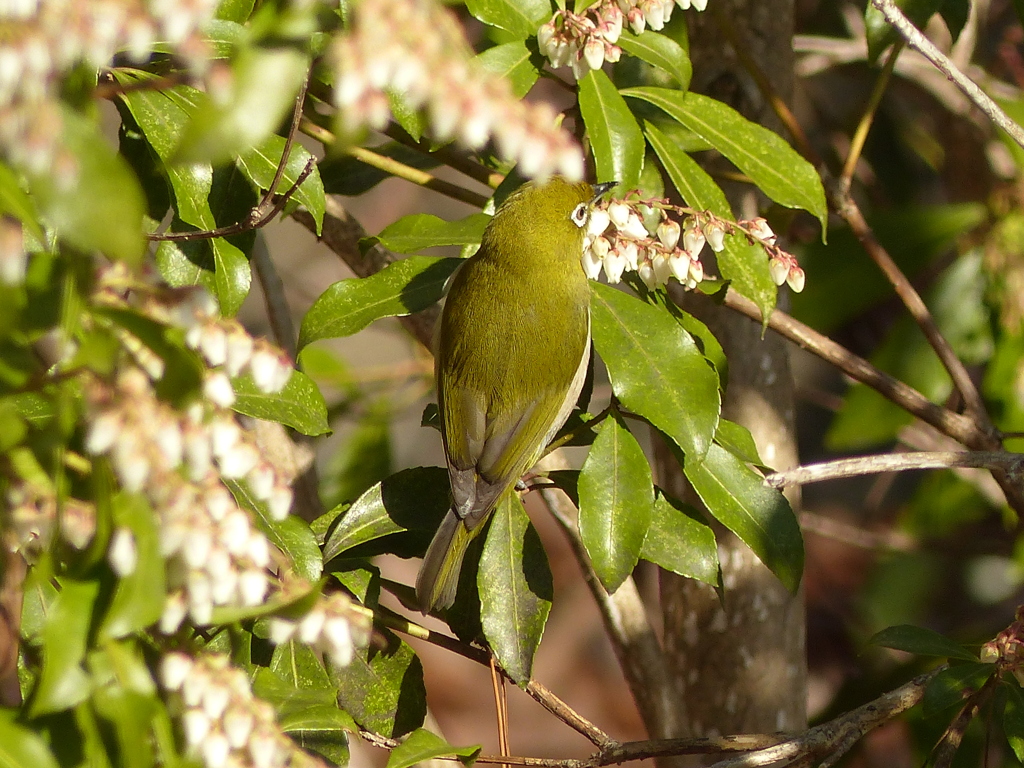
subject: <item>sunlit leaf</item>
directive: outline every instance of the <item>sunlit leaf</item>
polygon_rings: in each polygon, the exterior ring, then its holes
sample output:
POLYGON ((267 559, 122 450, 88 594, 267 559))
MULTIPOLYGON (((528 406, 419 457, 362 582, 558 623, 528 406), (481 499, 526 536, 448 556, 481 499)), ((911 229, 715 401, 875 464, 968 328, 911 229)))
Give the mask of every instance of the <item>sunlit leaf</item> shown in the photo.
POLYGON ((309 436, 325 435, 331 431, 327 419, 327 406, 319 389, 311 379, 300 371, 293 371, 288 382, 280 392, 268 394, 256 387, 249 374, 242 376, 232 381, 236 399, 232 407, 237 412, 257 418, 281 423, 309 436))
POLYGON ((480 242, 484 230, 492 217, 482 213, 472 215, 460 220, 448 221, 429 214, 411 214, 400 219, 387 227, 377 236, 377 240, 387 249, 400 253, 410 253, 434 246, 476 244, 480 242))
POLYGON ((638 36, 624 29, 616 44, 625 52, 667 72, 677 80, 681 90, 686 91, 689 87, 692 71, 692 65, 687 51, 673 39, 665 35, 647 29, 638 36))
POLYGON ((618 182, 622 190, 631 190, 637 185, 644 158, 644 141, 638 123, 609 77, 601 70, 592 70, 579 81, 579 100, 581 113, 586 126, 597 167, 598 180, 618 182))
POLYGON ((410 734, 407 739, 394 749, 390 754, 385 768, 409 768, 422 762, 432 760, 438 757, 457 757, 465 765, 472 765, 475 758, 481 751, 481 746, 455 747, 449 744, 445 740, 431 732, 421 728, 410 734))
POLYGON ((699 580, 712 586, 717 586, 719 566, 716 539, 712 530, 695 509, 659 492, 654 502, 652 520, 641 551, 642 558, 676 574, 699 580))

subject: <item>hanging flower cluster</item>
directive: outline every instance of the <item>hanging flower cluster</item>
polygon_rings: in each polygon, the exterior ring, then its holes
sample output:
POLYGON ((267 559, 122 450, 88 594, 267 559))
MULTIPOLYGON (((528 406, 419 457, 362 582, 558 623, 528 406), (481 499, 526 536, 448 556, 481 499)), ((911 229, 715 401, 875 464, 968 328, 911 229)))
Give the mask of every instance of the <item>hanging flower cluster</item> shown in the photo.
POLYGON ((124 51, 132 61, 141 62, 148 57, 157 41, 171 45, 187 67, 200 71, 207 61, 208 49, 197 30, 214 16, 219 0, 183 0, 171 3, 160 0, 122 0, 118 2, 78 2, 74 0, 14 0, 0 4, 0 26, 4 35, 0 48, 0 156, 30 173, 45 173, 53 168, 66 176, 75 169, 60 167, 68 162, 57 149, 62 124, 58 96, 64 74, 80 63, 98 69, 109 64, 116 53, 124 51))
POLYGON ((601 202, 592 210, 584 243, 583 268, 590 279, 597 279, 603 269, 609 283, 618 283, 626 270, 635 272, 650 289, 664 285, 674 276, 685 288, 692 290, 704 279, 704 268, 700 256, 706 244, 716 253, 724 249, 726 235, 741 234, 751 243, 763 247, 769 259, 769 270, 776 285, 787 283, 798 293, 804 288, 805 276, 794 257, 776 244, 777 237, 764 218, 733 222, 722 219, 710 213, 672 205, 664 200, 625 199, 601 202), (683 218, 683 225, 668 215, 670 211, 683 218), (651 233, 644 221, 654 220, 651 233))
POLYGON ((558 10, 550 21, 541 26, 537 33, 540 50, 549 60, 553 68, 570 66, 577 80, 593 69, 600 69, 604 62, 618 62, 622 50, 617 44, 625 23, 638 36, 648 27, 658 32, 669 21, 675 5, 685 10, 692 7, 699 11, 705 10, 707 0, 601 0, 580 14, 564 9, 558 10))
POLYGON ((346 594, 335 592, 320 597, 314 606, 301 618, 294 620, 274 616, 270 620, 270 640, 278 646, 294 638, 306 645, 326 655, 335 665, 346 666, 350 663, 355 647, 366 647, 370 637, 372 612, 356 604, 346 594))
POLYGON ((5 511, 0 528, 2 532, 2 544, 7 551, 21 553, 30 563, 41 552, 50 546, 54 532, 58 531, 62 540, 79 551, 84 550, 92 540, 96 529, 96 512, 94 504, 74 498, 65 498, 60 513, 60 525, 57 526, 57 498, 52 489, 44 489, 20 480, 12 483, 7 489, 5 511))
MULTIPOLYGON (((101 278, 94 299, 100 305, 128 307, 144 312, 149 318, 182 328, 187 343, 198 350, 208 365, 204 386, 205 398, 180 411, 157 397, 152 383, 163 376, 165 362, 122 327, 117 328, 134 360, 123 365, 111 383, 94 376, 86 385, 87 453, 107 456, 123 489, 144 494, 158 515, 161 553, 167 560, 169 594, 160 629, 173 633, 187 615, 198 625, 210 623, 215 606, 258 606, 272 587, 267 575, 274 551, 266 537, 254 526, 250 513, 240 508, 222 480, 243 481, 255 498, 265 503, 272 518, 282 520, 292 507, 294 468, 278 466, 258 447, 254 431, 243 427, 227 407, 235 398, 229 377, 248 369, 256 386, 269 395, 282 389, 292 371, 286 357, 263 340, 254 340, 237 323, 216 318, 213 299, 199 290, 174 291, 154 289, 140 298, 119 288, 127 278, 122 266, 111 267, 101 278)), ((134 569, 133 541, 128 530, 115 532, 107 555, 113 569, 122 576, 134 569)))
POLYGON ((558 115, 548 103, 527 103, 515 97, 507 81, 484 70, 472 60, 473 53, 455 16, 435 0, 362 0, 354 5, 350 35, 337 39, 331 53, 337 72, 333 96, 344 128, 350 131, 365 126, 381 130, 392 115, 387 93, 399 95, 413 111, 422 109, 428 117, 430 134, 439 141, 454 139, 469 149, 480 149, 491 139, 500 158, 517 165, 521 175, 543 179, 557 173, 575 181, 583 178, 583 153, 577 142, 558 126, 558 115))
POLYGON ((206 768, 312 768, 325 765, 322 761, 301 750, 277 725, 272 705, 254 697, 247 674, 231 665, 228 656, 220 654, 206 654, 195 658, 183 653, 174 652, 163 656, 160 669, 161 684, 171 696, 188 754, 199 759, 206 768))

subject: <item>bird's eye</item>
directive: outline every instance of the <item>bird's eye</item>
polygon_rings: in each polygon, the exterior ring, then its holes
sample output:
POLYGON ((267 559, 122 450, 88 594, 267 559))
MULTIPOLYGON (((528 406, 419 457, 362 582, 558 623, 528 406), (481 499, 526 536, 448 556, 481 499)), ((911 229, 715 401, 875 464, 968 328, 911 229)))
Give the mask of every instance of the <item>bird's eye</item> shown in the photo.
POLYGON ((587 203, 581 203, 576 206, 571 215, 571 219, 576 226, 581 228, 586 224, 588 216, 587 203))

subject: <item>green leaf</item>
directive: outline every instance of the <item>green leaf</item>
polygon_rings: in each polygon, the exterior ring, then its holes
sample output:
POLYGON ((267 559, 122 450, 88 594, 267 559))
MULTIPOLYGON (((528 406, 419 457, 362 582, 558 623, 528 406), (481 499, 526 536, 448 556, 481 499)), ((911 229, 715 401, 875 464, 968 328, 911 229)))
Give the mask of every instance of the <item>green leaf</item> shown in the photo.
POLYGON ((899 625, 884 629, 874 635, 869 641, 870 643, 923 656, 931 656, 976 662, 978 657, 958 643, 936 632, 925 628, 909 625, 899 625))
POLYGON ((581 538, 599 578, 609 593, 614 592, 631 573, 639 558, 653 515, 654 494, 650 467, 642 450, 617 413, 613 413, 602 425, 580 473, 578 484, 579 498, 579 527, 581 538))
POLYGON ((969 17, 970 9, 970 0, 942 0, 939 11, 951 35, 953 42, 957 41, 969 17))
POLYGON ((468 0, 466 4, 468 10, 474 17, 487 25, 505 30, 519 40, 535 34, 539 26, 551 17, 552 12, 549 0, 468 0))
POLYGON ((337 731, 342 730, 358 733, 358 727, 351 715, 335 706, 327 705, 316 705, 296 710, 278 721, 282 730, 289 733, 297 731, 337 731))
POLYGON ((802 536, 795 515, 781 492, 767 486, 761 475, 721 446, 713 443, 702 463, 686 461, 684 471, 710 514, 740 538, 792 593, 799 586, 804 560, 802 536))
POLYGON ((377 236, 377 240, 387 249, 400 253, 410 253, 431 247, 450 245, 474 245, 480 242, 485 228, 492 218, 488 215, 480 213, 471 215, 461 220, 447 221, 429 214, 414 214, 405 216, 387 227, 377 236))
MULTIPOLYGON (((900 38, 899 34, 885 19, 881 11, 874 7, 872 3, 868 2, 865 11, 865 30, 868 46, 868 57, 870 62, 874 63, 882 52, 891 44, 900 38)), ((895 0, 894 4, 898 6, 912 23, 921 30, 930 18, 943 4, 945 0, 895 0)))
POLYGON ((159 706, 156 695, 144 695, 134 691, 127 690, 117 685, 108 685, 97 690, 92 697, 92 702, 98 715, 110 724, 117 736, 117 743, 123 765, 143 768, 154 765, 151 735, 153 718, 159 706))
POLYGON ((184 163, 197 162, 220 164, 265 142, 294 105, 295 97, 308 71, 308 60, 304 53, 289 47, 264 48, 247 46, 239 50, 234 60, 231 85, 216 101, 208 97, 202 99, 192 121, 186 128, 173 160, 184 163))
POLYGON ((553 594, 552 576, 540 538, 526 513, 518 494, 510 493, 502 496, 489 528, 480 561, 477 580, 481 606, 481 622, 486 639, 501 666, 518 685, 525 685, 531 677, 532 665, 550 611, 553 594))
POLYGON ((448 474, 443 467, 420 467, 401 471, 372 487, 351 505, 328 535, 323 548, 323 560, 326 562, 358 545, 389 535, 414 530, 433 533, 450 506, 448 474))
POLYGON ((154 512, 141 496, 121 491, 111 499, 114 525, 120 527, 126 527, 134 536, 138 562, 133 572, 119 580, 110 606, 104 618, 100 633, 103 638, 118 638, 142 630, 158 621, 163 611, 166 595, 164 561, 160 549, 159 533, 154 512))
POLYGON ((687 51, 674 40, 667 36, 647 29, 638 36, 624 29, 616 44, 625 52, 665 71, 677 80, 681 91, 688 90, 692 74, 692 65, 687 51))
POLYGON ((818 218, 824 231, 827 225, 827 206, 821 179, 812 165, 803 158, 775 133, 746 119, 730 107, 706 96, 661 88, 641 87, 624 90, 622 95, 643 100, 658 107, 706 141, 731 161, 744 173, 772 200, 786 207, 803 209, 818 218))
MULTIPOLYGON (((723 192, 707 173, 680 147, 653 123, 645 120, 644 129, 647 138, 681 197, 693 208, 708 211, 722 218, 733 220, 733 213, 723 192)), ((767 258, 761 248, 751 245, 741 235, 729 235, 724 240, 725 249, 717 255, 719 269, 723 278, 729 280, 738 292, 755 302, 766 320, 775 306, 777 289, 770 275, 767 258)))
POLYGON ((991 676, 997 674, 994 665, 975 661, 953 665, 937 674, 929 683, 922 700, 923 715, 927 718, 934 717, 952 708, 962 706, 964 697, 979 690, 991 676))
POLYGON ((477 56, 476 61, 486 70, 509 81, 515 97, 521 99, 529 92, 537 80, 544 63, 543 57, 529 48, 521 41, 515 41, 491 47, 477 56))
POLYGON ((251 283, 251 272, 246 255, 237 247, 222 238, 215 238, 209 241, 214 260, 214 279, 215 293, 222 316, 233 317, 239 310, 248 294, 251 283))
POLYGON ((322 560, 316 538, 306 522, 292 514, 280 521, 273 519, 265 502, 254 497, 246 484, 224 478, 225 483, 241 507, 255 513, 257 525, 275 546, 282 550, 291 560, 296 572, 310 582, 315 582, 320 578, 322 571, 322 560))
MULTIPOLYGON (((387 172, 366 164, 349 154, 338 157, 329 156, 320 162, 319 171, 326 193, 350 196, 359 196, 391 176, 387 172)), ((399 142, 390 142, 374 147, 374 152, 384 157, 390 158, 417 169, 432 169, 440 164, 433 155, 426 155, 399 142)))
POLYGON ((578 82, 580 109, 589 137, 597 168, 598 179, 618 182, 622 191, 635 188, 639 180, 644 154, 643 136, 635 118, 612 82, 602 70, 592 70, 578 82))
MULTIPOLYGON (((260 145, 238 156, 235 163, 239 169, 253 185, 261 191, 268 190, 275 177, 286 143, 283 137, 272 134, 260 145)), ((291 199, 301 204, 313 217, 316 223, 316 235, 321 235, 325 204, 325 192, 315 161, 312 172, 295 191, 291 199)), ((307 164, 316 158, 304 147, 295 141, 291 148, 281 181, 275 191, 281 195, 292 187, 307 164)))
POLYGON ((90 627, 93 620, 93 610, 99 591, 99 583, 95 581, 78 581, 64 578, 60 585, 60 592, 52 604, 41 636, 43 660, 39 680, 32 697, 29 711, 32 717, 58 712, 71 708, 88 697, 90 685, 89 677, 81 665, 85 655, 90 627))
POLYGON ((23 225, 28 233, 41 247, 46 241, 44 233, 39 223, 37 214, 33 200, 22 188, 15 173, 5 164, 0 163, 0 214, 10 215, 19 220, 23 225))
POLYGON ((313 341, 351 335, 380 318, 412 314, 428 307, 441 298, 447 281, 458 266, 462 263, 462 259, 413 256, 394 263, 371 277, 344 280, 334 283, 316 300, 303 319, 298 344, 300 350, 313 341))
POLYGON ((409 645, 390 632, 386 631, 381 636, 388 645, 382 649, 372 647, 357 655, 348 666, 339 668, 331 665, 329 669, 332 679, 338 687, 337 701, 364 728, 372 732, 392 738, 397 738, 422 726, 426 710, 426 703, 422 664, 409 645))
POLYGON ((1024 693, 1018 685, 1006 685, 1005 689, 1007 693, 1007 699, 1003 717, 1003 729, 1007 739, 1018 761, 1024 762, 1024 693))
POLYGON ((421 728, 409 734, 408 738, 391 752, 385 768, 409 768, 419 763, 439 757, 457 757, 465 765, 472 765, 476 757, 481 752, 481 747, 477 745, 468 747, 455 747, 449 744, 445 740, 431 732, 421 728))
POLYGON ((359 497, 375 484, 381 482, 392 473, 392 455, 390 430, 393 414, 385 402, 379 401, 370 406, 359 418, 354 430, 343 445, 337 450, 321 473, 321 496, 329 506, 351 501, 359 497))
POLYGON ((719 422, 715 437, 715 441, 742 460, 752 465, 761 465, 761 460, 754 440, 750 432, 746 427, 723 418, 719 422))
POLYGON ((720 398, 717 376, 698 349, 691 336, 665 311, 606 285, 592 283, 592 328, 595 347, 608 369, 615 394, 627 409, 645 418, 668 435, 686 454, 688 462, 699 462, 709 448, 719 420, 720 398))
POLYGON ((42 738, 32 730, 22 727, 15 722, 19 711, 10 709, 0 709, 0 765, 4 768, 59 768, 58 763, 42 738))
POLYGON ((322 394, 314 382, 302 372, 297 370, 292 373, 286 386, 279 393, 267 394, 257 388, 248 373, 232 381, 236 397, 232 407, 235 411, 253 417, 280 423, 290 427, 307 436, 316 436, 329 434, 331 430, 327 420, 327 407, 322 394))
POLYGON ((109 146, 99 133, 97 126, 70 108, 64 107, 61 112, 61 136, 70 161, 74 164, 74 176, 58 181, 57 174, 42 174, 31 178, 31 190, 45 218, 56 230, 61 239, 85 251, 98 250, 115 259, 136 263, 143 257, 146 245, 143 235, 143 215, 146 209, 145 198, 137 178, 126 161, 109 146))
POLYGON ((642 558, 676 574, 701 581, 714 587, 718 586, 719 564, 715 536, 712 530, 694 508, 659 492, 654 502, 652 520, 640 554, 642 558))
POLYGON ((232 21, 239 24, 244 23, 249 17, 254 7, 255 0, 221 0, 216 11, 216 18, 220 20, 232 21))

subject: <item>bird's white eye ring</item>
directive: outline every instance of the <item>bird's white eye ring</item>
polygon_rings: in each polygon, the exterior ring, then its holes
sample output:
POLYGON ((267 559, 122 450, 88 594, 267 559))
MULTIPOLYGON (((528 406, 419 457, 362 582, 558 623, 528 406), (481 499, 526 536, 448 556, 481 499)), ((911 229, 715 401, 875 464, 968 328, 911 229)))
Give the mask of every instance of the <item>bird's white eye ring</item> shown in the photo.
POLYGON ((586 203, 581 203, 576 206, 571 215, 571 219, 576 226, 581 228, 586 224, 588 216, 588 207, 586 203))

